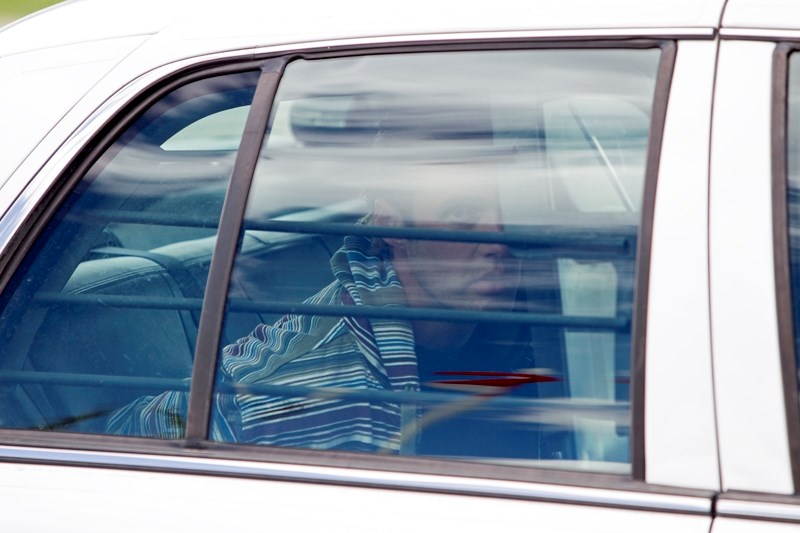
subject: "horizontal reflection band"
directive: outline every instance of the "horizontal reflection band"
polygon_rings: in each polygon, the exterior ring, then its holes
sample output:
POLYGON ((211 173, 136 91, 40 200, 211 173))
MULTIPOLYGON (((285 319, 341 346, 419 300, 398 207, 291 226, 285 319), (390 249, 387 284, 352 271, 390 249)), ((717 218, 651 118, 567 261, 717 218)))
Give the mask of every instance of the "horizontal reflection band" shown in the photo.
MULTIPOLYGON (((525 251, 542 248, 549 252, 558 251, 616 254, 630 257, 635 251, 637 227, 633 226, 600 226, 527 225, 509 226, 502 232, 487 232, 405 227, 389 227, 338 222, 281 220, 272 219, 265 221, 246 221, 246 230, 270 231, 284 233, 340 235, 358 235, 370 237, 386 237, 425 240, 506 244, 512 248, 525 251)), ((219 220, 196 217, 174 216, 158 213, 92 211, 89 215, 98 220, 167 226, 208 228, 215 229, 219 220)), ((82 211, 81 216, 88 215, 82 211)))
MULTIPOLYGON (((222 383, 215 386, 215 393, 282 396, 291 397, 381 401, 422 405, 457 401, 459 397, 468 398, 476 394, 459 391, 436 392, 394 391, 385 390, 312 387, 289 385, 222 383)), ((172 390, 189 392, 190 383, 187 379, 138 377, 47 372, 1 370, 0 383, 28 383, 98 387, 116 386, 125 388, 150 389, 157 391, 172 390)), ((588 413, 628 413, 631 402, 624 400, 606 400, 586 398, 534 398, 496 395, 491 400, 499 407, 522 407, 588 413)))
MULTIPOLYGON (((628 331, 632 319, 624 314, 611 317, 578 316, 502 311, 475 311, 434 308, 410 308, 391 306, 384 307, 363 305, 355 306, 324 305, 296 303, 281 303, 232 299, 228 303, 228 312, 267 312, 302 315, 347 316, 417 320, 445 320, 461 322, 483 322, 554 326, 580 329, 628 331)), ((33 303, 40 305, 64 305, 103 306, 111 308, 127 308, 173 310, 201 310, 203 300, 198 298, 178 298, 84 294, 41 293, 34 298, 33 303)))

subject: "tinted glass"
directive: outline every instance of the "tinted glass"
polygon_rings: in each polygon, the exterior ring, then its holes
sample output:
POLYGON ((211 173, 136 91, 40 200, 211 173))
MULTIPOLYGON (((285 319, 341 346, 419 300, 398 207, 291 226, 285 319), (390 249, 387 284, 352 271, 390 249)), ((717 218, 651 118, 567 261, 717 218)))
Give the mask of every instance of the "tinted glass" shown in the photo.
POLYGON ((246 217, 246 230, 234 272, 211 429, 212 438, 253 444, 407 454, 625 471, 629 460, 630 416, 629 387, 632 287, 658 49, 474 52, 363 57, 290 63, 281 84, 269 133, 257 170, 246 217))
MULTIPOLYGON (((396 54, 291 62, 282 78, 252 186, 230 287, 209 430, 211 440, 254 445, 412 455, 623 472, 629 471, 631 322, 635 268, 649 132, 660 49, 588 49, 396 54)), ((165 393, 138 405, 126 415, 152 435, 175 432, 170 412, 181 399, 165 393)))
MULTIPOLYGON (((187 390, 197 329, 197 322, 222 203, 258 74, 246 73, 211 78, 186 85, 166 95, 142 114, 91 167, 39 237, 2 296, 0 322, 0 425, 5 427, 105 433, 111 413, 139 397, 168 391, 187 390), (226 120, 212 120, 221 114, 226 120)), ((170 410, 174 431, 162 437, 181 437, 186 408, 181 405, 170 410)), ((136 428, 112 424, 111 431, 137 435, 136 428)))

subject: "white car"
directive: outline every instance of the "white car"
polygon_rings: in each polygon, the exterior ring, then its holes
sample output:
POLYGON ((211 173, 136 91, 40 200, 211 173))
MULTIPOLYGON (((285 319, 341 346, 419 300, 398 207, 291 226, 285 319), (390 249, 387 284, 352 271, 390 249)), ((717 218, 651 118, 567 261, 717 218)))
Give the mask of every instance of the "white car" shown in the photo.
POLYGON ((380 3, 352 0, 322 3, 72 0, 0 28, 0 530, 8 532, 281 529, 297 531, 491 531, 764 533, 800 529, 800 410, 798 399, 800 300, 800 3, 792 0, 592 0, 380 3))

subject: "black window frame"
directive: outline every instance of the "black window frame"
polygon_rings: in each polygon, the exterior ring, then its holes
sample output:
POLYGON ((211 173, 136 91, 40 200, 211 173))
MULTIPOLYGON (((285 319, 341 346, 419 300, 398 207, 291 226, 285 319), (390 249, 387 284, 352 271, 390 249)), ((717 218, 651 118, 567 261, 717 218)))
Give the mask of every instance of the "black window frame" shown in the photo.
POLYGON ((775 288, 778 323, 778 336, 782 375, 782 379, 791 469, 795 496, 800 494, 800 378, 798 374, 796 338, 800 331, 795 331, 795 313, 793 309, 792 295, 788 197, 788 126, 789 60, 792 53, 800 53, 800 42, 782 42, 777 44, 773 53, 773 69, 771 147, 772 210, 775 288))
POLYGON ((552 481, 562 484, 627 487, 645 481, 646 462, 644 441, 645 359, 648 286, 654 209, 663 132, 677 47, 676 37, 653 38, 582 38, 543 40, 479 40, 415 42, 312 49, 292 53, 270 54, 245 60, 201 64, 176 73, 138 97, 103 128, 54 183, 41 202, 42 207, 23 223, 17 234, 18 238, 0 257, 0 290, 4 289, 16 269, 52 216, 92 165, 141 113, 169 92, 192 81, 225 73, 261 69, 262 74, 247 121, 220 219, 219 230, 202 307, 192 378, 186 436, 181 440, 161 440, 149 438, 36 432, 27 430, 0 429, 0 443, 71 447, 85 449, 244 459, 326 466, 352 466, 389 471, 463 475, 491 479, 552 481), (282 70, 293 58, 310 60, 359 55, 464 51, 518 50, 524 49, 661 49, 648 141, 643 198, 637 243, 631 334, 631 474, 622 475, 460 462, 412 457, 384 456, 217 443, 206 440, 219 344, 227 302, 228 281, 232 270, 249 189, 282 70))

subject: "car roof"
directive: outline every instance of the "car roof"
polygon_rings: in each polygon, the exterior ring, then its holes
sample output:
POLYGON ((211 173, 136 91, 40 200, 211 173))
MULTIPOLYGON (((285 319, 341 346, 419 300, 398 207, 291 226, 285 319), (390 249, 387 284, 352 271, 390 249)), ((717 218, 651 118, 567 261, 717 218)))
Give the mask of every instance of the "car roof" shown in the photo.
POLYGON ((724 12, 723 26, 733 28, 800 29, 800 3, 795 0, 554 0, 496 0, 466 6, 458 0, 407 0, 401 3, 379 3, 363 0, 345 0, 315 3, 312 7, 302 2, 269 3, 258 0, 228 0, 224 2, 200 0, 67 0, 0 29, 0 57, 39 49, 133 36, 158 36, 161 42, 181 43, 188 51, 193 43, 201 50, 204 44, 229 42, 236 46, 262 46, 328 39, 459 32, 570 29, 621 29, 718 28, 724 12))
POLYGON ((800 30, 800 3, 796 0, 728 0, 723 21, 723 27, 735 29, 800 30))
POLYGON ((0 30, 0 56, 75 43, 144 35, 157 36, 162 43, 171 42, 189 49, 195 44, 198 53, 203 53, 204 44, 231 42, 230 46, 271 45, 326 39, 461 32, 605 28, 712 28, 718 25, 724 0, 496 0, 466 5, 458 0, 407 0, 403 2, 379 3, 363 0, 347 0, 314 3, 312 7, 304 2, 264 2, 260 0, 227 0, 223 2, 204 0, 71 0, 54 6, 0 30))
POLYGON ((217 50, 266 46, 332 39, 380 37, 403 35, 501 31, 526 31, 606 29, 656 29, 719 28, 721 23, 726 28, 800 29, 800 2, 793 0, 498 0, 466 5, 459 0, 408 0, 392 3, 377 3, 365 0, 345 0, 315 3, 311 6, 303 2, 266 2, 254 0, 67 0, 0 28, 0 57, 66 45, 139 36, 157 37, 162 46, 171 43, 191 54, 209 53, 210 46, 217 50))

